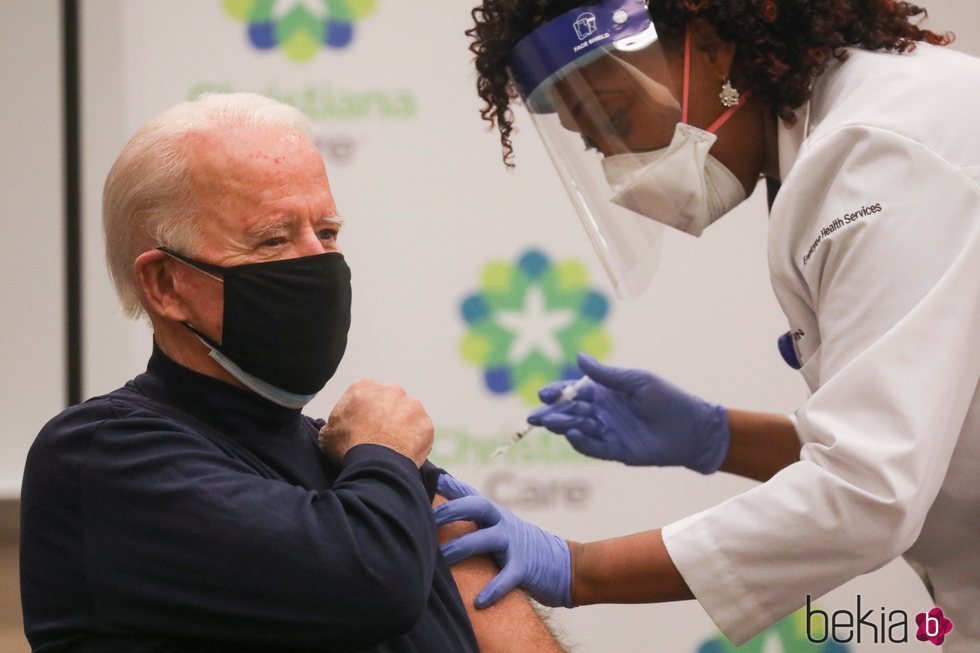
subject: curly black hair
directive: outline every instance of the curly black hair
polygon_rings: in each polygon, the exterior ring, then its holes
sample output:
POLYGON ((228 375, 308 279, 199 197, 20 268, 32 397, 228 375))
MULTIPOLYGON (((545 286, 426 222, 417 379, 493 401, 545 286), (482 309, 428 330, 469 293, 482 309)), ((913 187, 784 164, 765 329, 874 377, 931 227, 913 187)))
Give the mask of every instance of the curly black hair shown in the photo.
MULTIPOLYGON (((869 50, 911 52, 919 41, 945 46, 953 41, 952 33, 939 34, 919 27, 914 19, 927 16, 926 10, 914 4, 892 0, 654 0, 648 5, 651 18, 659 26, 679 31, 691 18, 702 18, 711 23, 721 38, 736 45, 735 67, 740 72, 740 85, 771 106, 777 116, 791 125, 795 119, 793 110, 803 105, 809 96, 812 80, 824 72, 831 58, 846 60, 845 47, 854 46, 869 50)), ((499 130, 505 165, 513 168, 513 148, 510 136, 513 130, 512 102, 519 97, 507 70, 514 46, 539 25, 584 4, 584 0, 485 0, 471 12, 475 25, 465 32, 473 40, 469 48, 475 55, 478 94, 485 102, 480 115, 499 130)))

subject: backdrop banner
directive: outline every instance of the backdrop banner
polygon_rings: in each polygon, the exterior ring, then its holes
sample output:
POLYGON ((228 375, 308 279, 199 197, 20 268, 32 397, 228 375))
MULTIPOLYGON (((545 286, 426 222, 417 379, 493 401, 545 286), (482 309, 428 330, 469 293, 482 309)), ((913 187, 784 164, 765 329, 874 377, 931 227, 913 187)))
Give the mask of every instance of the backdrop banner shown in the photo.
MULTIPOLYGON (((297 106, 312 119, 338 205, 347 222, 339 239, 353 274, 353 319, 347 355, 333 381, 308 408, 308 414, 325 417, 346 387, 362 376, 401 385, 424 403, 438 428, 433 460, 526 518, 572 540, 598 539, 659 527, 752 487, 750 482, 723 474, 707 477, 679 469, 639 469, 585 459, 554 435, 535 431, 503 457, 490 463, 489 454, 523 425, 543 383, 576 376, 575 354, 582 350, 610 363, 651 369, 707 399, 727 405, 789 413, 807 398, 802 380, 781 359, 775 342, 788 328, 769 287, 765 248, 767 218, 764 188, 699 239, 666 232, 662 259, 652 287, 635 302, 618 301, 522 108, 517 108, 516 170, 504 169, 498 138, 481 119, 467 37, 470 4, 447 0, 400 2, 377 0, 130 0, 121 3, 122 83, 126 136, 166 107, 205 92, 256 91, 297 106)), ((694 601, 667 605, 593 607, 552 611, 552 618, 576 652, 716 653, 735 650, 694 601)), ((856 599, 878 616, 901 610, 911 616, 933 607, 911 571, 900 562, 845 585, 817 602, 820 610, 854 612, 856 599)), ((906 651, 920 643, 890 645, 864 627, 860 643, 810 642, 826 635, 819 616, 801 611, 739 649, 761 653, 906 651)), ((126 326, 131 375, 142 370, 152 342, 144 324, 126 326)), ((88 283, 107 284, 101 260, 89 260, 88 283)), ((126 379, 95 377, 88 388, 111 389, 126 379)), ((120 315, 99 318, 122 323, 120 315)))

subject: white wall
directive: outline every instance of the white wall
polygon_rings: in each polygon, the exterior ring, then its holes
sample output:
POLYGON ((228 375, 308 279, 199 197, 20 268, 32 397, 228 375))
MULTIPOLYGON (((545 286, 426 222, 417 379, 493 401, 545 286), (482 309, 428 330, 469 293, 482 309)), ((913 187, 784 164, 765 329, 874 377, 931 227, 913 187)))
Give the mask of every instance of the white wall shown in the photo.
POLYGON ((25 453, 42 425, 65 406, 63 255, 61 65, 59 14, 57 0, 3 0, 0 4, 0 81, 4 94, 0 138, 4 150, 0 158, 0 179, 3 185, 0 200, 0 307, 0 464, 0 496, 18 496, 25 453))
POLYGON ((83 228, 85 271, 85 299, 83 309, 84 334, 83 391, 86 398, 111 391, 143 369, 146 358, 128 348, 133 323, 123 317, 106 269, 101 220, 101 197, 104 180, 113 162, 130 135, 125 127, 122 40, 124 36, 120 19, 122 3, 118 0, 84 0, 80 3, 81 45, 83 168, 87 173, 83 179, 83 228))

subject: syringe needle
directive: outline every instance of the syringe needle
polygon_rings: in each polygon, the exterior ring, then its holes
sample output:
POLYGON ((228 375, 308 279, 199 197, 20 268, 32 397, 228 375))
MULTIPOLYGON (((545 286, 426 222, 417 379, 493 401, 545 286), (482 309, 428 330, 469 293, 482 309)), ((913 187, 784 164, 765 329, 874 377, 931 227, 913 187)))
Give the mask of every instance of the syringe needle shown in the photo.
MULTIPOLYGON (((529 424, 519 430, 509 439, 495 450, 491 455, 489 459, 491 461, 506 453, 510 448, 525 437, 538 426, 529 424)), ((572 402, 576 397, 579 390, 587 384, 590 380, 588 376, 584 376, 575 382, 564 387, 561 391, 560 396, 555 402, 557 404, 572 402)))
POLYGON ((529 424, 522 429, 516 432, 510 439, 500 446, 491 454, 490 459, 491 460, 495 459, 507 452, 511 447, 522 439, 536 427, 529 424))

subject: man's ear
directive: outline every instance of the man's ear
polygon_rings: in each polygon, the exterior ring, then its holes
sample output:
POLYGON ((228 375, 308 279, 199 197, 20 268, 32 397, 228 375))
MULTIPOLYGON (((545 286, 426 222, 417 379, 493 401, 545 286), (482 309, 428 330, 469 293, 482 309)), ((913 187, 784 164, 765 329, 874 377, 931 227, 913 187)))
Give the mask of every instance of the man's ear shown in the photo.
POLYGON ((175 280, 176 268, 179 263, 160 250, 151 249, 138 256, 134 263, 135 280, 148 312, 178 322, 188 321, 189 317, 175 280))
POLYGON ((736 48, 735 44, 721 39, 714 27, 709 21, 703 18, 695 18, 688 23, 692 41, 692 52, 701 53, 704 60, 716 75, 720 83, 730 78, 732 67, 734 61, 736 48))

